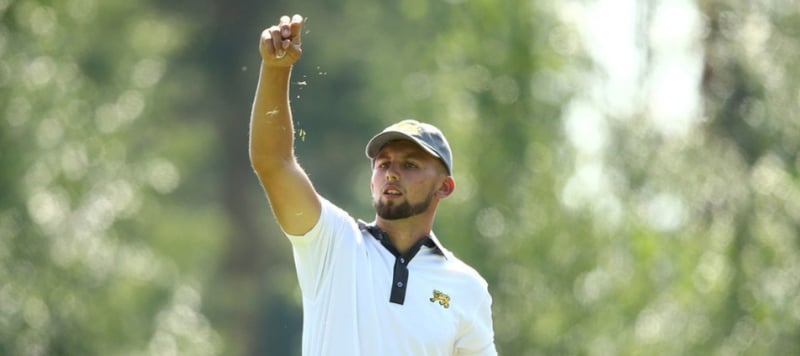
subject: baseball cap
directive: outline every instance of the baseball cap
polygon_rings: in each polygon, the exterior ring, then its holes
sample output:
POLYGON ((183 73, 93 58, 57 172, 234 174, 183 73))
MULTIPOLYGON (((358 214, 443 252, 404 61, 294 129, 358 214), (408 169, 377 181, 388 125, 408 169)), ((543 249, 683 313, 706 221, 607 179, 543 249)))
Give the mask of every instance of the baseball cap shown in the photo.
POLYGON ((366 146, 366 153, 367 157, 374 160, 375 157, 384 145, 392 141, 401 140, 407 140, 415 143, 432 155, 440 159, 447 168, 448 174, 452 175, 452 155, 450 147, 443 133, 436 127, 430 124, 424 123, 411 119, 406 119, 388 127, 371 139, 366 146))

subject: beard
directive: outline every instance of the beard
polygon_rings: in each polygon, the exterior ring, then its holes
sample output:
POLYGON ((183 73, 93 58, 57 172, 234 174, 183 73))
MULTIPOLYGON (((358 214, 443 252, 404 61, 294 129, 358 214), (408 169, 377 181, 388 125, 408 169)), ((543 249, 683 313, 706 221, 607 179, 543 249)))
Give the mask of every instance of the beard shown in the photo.
POLYGON ((372 203, 376 211, 377 215, 386 220, 396 220, 408 218, 422 213, 428 210, 432 201, 434 194, 433 190, 424 201, 418 203, 412 204, 407 200, 402 203, 398 204, 383 201, 379 198, 372 203))

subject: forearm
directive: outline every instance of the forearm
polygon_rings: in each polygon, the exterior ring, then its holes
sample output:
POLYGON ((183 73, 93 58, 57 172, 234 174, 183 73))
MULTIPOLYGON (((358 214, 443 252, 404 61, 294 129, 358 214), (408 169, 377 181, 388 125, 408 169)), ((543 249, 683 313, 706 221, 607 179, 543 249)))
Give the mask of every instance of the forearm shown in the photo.
POLYGON ((262 63, 260 70, 260 74, 251 114, 250 129, 250 155, 251 163, 259 175, 268 173, 279 165, 283 165, 294 158, 293 148, 294 134, 289 98, 289 82, 291 75, 291 67, 274 67, 266 66, 262 63))
POLYGON ((262 32, 259 46, 262 62, 251 115, 250 136, 250 156, 251 162, 268 196, 274 215, 285 232, 295 235, 304 234, 312 228, 320 216, 321 206, 319 199, 308 177, 294 158, 294 131, 289 101, 289 84, 292 67, 301 56, 301 36, 303 17, 295 14, 291 20, 286 16, 281 17, 280 24, 272 26, 262 32))

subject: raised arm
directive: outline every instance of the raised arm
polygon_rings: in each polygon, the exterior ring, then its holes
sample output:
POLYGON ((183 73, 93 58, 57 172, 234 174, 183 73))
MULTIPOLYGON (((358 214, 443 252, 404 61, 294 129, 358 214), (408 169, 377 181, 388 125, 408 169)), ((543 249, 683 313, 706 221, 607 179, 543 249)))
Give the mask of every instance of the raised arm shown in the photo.
POLYGON ((301 34, 303 19, 299 14, 290 19, 287 15, 282 17, 279 24, 268 28, 262 32, 259 48, 262 59, 259 79, 251 115, 250 132, 250 157, 251 163, 266 192, 277 221, 287 233, 295 235, 304 234, 314 226, 319 218, 321 209, 320 201, 308 177, 295 159, 294 152, 294 139, 295 135, 289 101, 289 89, 292 65, 301 57, 301 34))

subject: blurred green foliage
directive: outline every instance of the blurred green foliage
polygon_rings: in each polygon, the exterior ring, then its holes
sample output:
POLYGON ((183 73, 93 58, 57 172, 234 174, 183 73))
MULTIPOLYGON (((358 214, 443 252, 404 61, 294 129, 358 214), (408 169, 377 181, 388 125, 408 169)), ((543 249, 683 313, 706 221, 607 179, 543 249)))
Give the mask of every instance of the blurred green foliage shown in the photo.
POLYGON ((299 355, 301 310, 289 245, 276 225, 247 158, 248 117, 259 64, 257 42, 260 31, 284 14, 305 14, 304 56, 294 70, 292 100, 298 132, 297 154, 320 192, 359 218, 370 219, 367 163, 362 146, 374 133, 400 118, 413 117, 441 126, 454 148, 457 192, 441 206, 435 229, 446 245, 486 276, 493 294, 497 347, 502 355, 740 355, 791 354, 800 348, 800 146, 800 73, 793 61, 800 52, 800 7, 796 1, 535 1, 441 0, 301 2, 216 1, 138 2, 86 0, 0 0, 0 339, 0 355, 299 355))

